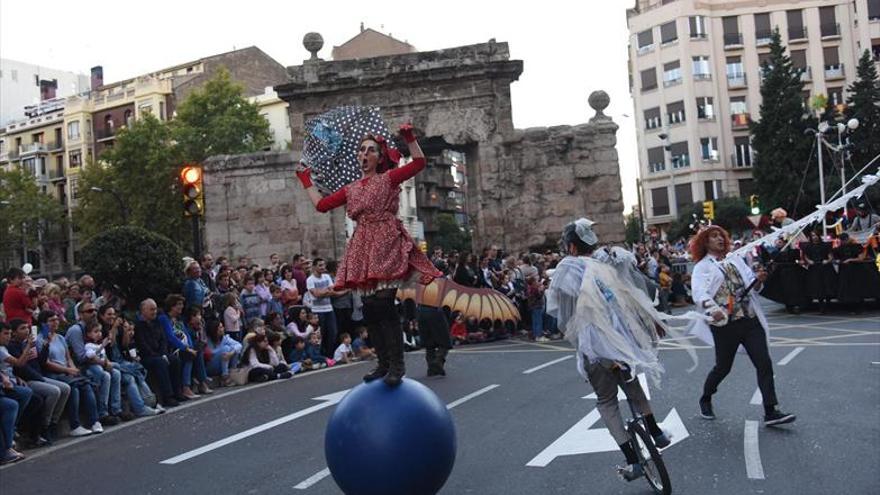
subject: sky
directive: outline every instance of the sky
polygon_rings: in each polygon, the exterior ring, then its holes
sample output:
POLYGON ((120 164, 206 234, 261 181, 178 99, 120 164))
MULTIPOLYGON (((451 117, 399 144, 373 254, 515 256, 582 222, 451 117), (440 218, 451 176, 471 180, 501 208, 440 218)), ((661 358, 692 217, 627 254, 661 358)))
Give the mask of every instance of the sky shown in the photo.
POLYGON ((632 6, 635 0, 545 0, 541 2, 477 1, 408 2, 335 0, 330 2, 247 0, 121 2, 101 0, 60 1, 42 0, 36 8, 33 0, 1 0, 0 5, 0 57, 52 68, 88 74, 90 67, 102 64, 106 84, 211 55, 254 45, 286 66, 298 65, 310 55, 301 45, 306 32, 320 32, 325 42, 319 56, 329 61, 331 50, 357 34, 361 21, 368 27, 406 41, 423 51, 487 42, 490 38, 509 43, 511 58, 524 61, 524 72, 511 87, 514 126, 519 129, 557 125, 574 125, 587 122, 593 113, 586 100, 591 91, 602 89, 609 94, 611 101, 605 112, 619 125, 617 146, 626 212, 637 202, 636 182, 638 163, 632 103, 628 89, 626 8, 632 6))

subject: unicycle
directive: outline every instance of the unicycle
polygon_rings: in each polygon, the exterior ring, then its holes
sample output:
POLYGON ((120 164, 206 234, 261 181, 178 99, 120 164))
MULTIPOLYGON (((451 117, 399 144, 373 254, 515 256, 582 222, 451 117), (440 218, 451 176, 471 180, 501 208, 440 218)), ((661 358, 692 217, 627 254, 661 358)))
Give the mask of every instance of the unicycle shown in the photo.
POLYGON ((655 445, 652 437, 648 434, 643 416, 637 412, 631 401, 627 400, 632 414, 632 419, 627 420, 627 432, 634 447, 645 477, 655 493, 659 495, 668 495, 672 492, 670 479, 661 455, 655 445))

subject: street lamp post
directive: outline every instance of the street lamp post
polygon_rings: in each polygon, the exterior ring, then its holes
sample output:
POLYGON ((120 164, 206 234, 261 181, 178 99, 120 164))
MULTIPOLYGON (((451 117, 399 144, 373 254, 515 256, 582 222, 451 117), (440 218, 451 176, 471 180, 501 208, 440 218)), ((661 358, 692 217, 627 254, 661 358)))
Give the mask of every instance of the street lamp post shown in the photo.
POLYGON ((123 201, 121 197, 117 192, 111 189, 107 189, 99 187, 91 187, 90 190, 96 192, 103 193, 107 193, 112 195, 118 203, 120 208, 123 219, 123 224, 126 225, 128 224, 128 212, 126 206, 123 201))
MULTIPOLYGON (((841 175, 841 192, 845 194, 845 175, 844 156, 847 146, 843 144, 843 134, 848 130, 852 131, 858 128, 859 124, 859 120, 854 118, 849 120, 846 124, 838 123, 835 127, 838 134, 838 145, 835 146, 824 139, 824 135, 831 130, 831 125, 827 122, 820 122, 817 129, 807 129, 805 133, 812 133, 816 136, 818 159, 820 190, 820 200, 822 204, 826 203, 824 180, 823 151, 823 146, 828 148, 831 152, 840 153, 841 167, 840 171, 841 175)), ((827 234, 827 221, 825 217, 822 218, 823 229, 822 233, 823 237, 827 234)))

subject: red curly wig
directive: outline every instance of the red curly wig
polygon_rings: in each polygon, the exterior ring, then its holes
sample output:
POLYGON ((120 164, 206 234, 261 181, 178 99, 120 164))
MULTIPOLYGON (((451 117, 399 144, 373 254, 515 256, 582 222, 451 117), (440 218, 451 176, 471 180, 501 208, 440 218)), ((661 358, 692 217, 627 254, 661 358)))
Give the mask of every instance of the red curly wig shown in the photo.
POLYGON ((702 229, 695 235, 691 239, 689 243, 689 251, 694 262, 697 262, 704 258, 708 252, 708 242, 710 233, 714 231, 720 232, 724 239, 724 253, 729 252, 731 245, 731 240, 727 231, 721 227, 716 225, 711 225, 702 229))

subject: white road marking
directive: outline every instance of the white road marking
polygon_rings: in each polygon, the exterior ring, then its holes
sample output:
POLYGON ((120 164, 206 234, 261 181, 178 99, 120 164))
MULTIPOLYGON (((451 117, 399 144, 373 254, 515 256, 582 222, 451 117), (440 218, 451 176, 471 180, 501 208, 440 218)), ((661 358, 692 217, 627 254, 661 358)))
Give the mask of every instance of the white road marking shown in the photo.
POLYGON ((576 357, 572 355, 569 355, 564 357, 556 359, 547 363, 523 371, 523 374, 530 374, 545 368, 553 365, 567 360, 576 357))
MULTIPOLYGON (((310 477, 296 485, 294 489, 306 490, 331 474, 329 468, 325 468, 310 477)), ((447 410, 454 408, 468 401, 500 386, 497 384, 493 384, 480 389, 450 403, 446 406, 447 410)))
POLYGON ((329 468, 325 468, 305 480, 294 486, 294 489, 305 490, 309 488, 331 474, 329 468))
POLYGON ((501 386, 497 384, 493 384, 485 387, 463 397, 452 402, 447 405, 447 409, 451 409, 485 393, 494 389, 501 386))
POLYGON ((340 402, 349 389, 319 397, 314 398, 314 400, 324 401, 322 403, 293 413, 244 431, 174 457, 161 461, 159 464, 174 465, 240 440, 257 434, 283 424, 335 405, 340 402))
POLYGON ((751 396, 750 404, 753 405, 761 405, 763 402, 763 398, 760 389, 756 389, 752 397, 751 396))
MULTIPOLYGON (((619 446, 606 428, 590 429, 601 417, 598 409, 594 409, 525 465, 529 467, 545 467, 557 457, 604 452, 619 451, 619 446)), ((671 434, 671 445, 680 442, 690 435, 674 407, 660 424, 662 428, 671 434)))
POLYGON ((778 363, 779 366, 783 366, 788 364, 791 361, 801 352, 806 348, 804 347, 798 347, 793 350, 781 360, 778 363))
POLYGON ((758 421, 746 420, 744 432, 744 452, 747 475, 749 479, 765 479, 765 477, 761 461, 758 439, 758 421))

